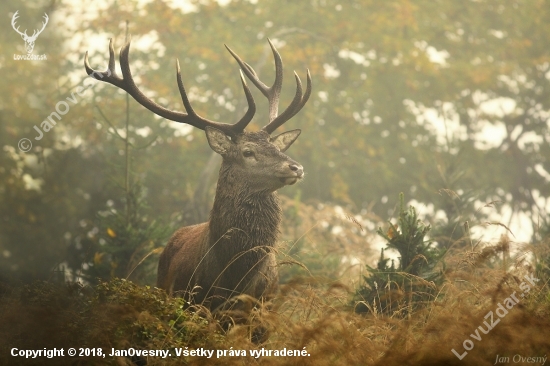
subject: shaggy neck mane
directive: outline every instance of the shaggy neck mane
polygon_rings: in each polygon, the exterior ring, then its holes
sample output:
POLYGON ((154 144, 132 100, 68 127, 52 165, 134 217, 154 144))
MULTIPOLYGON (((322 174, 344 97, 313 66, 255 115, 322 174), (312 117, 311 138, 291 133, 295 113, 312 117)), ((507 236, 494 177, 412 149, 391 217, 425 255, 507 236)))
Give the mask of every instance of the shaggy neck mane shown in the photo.
POLYGON ((210 232, 210 246, 214 245, 213 251, 226 253, 232 256, 244 251, 248 251, 245 255, 251 260, 265 256, 265 252, 250 250, 257 247, 261 247, 268 251, 275 245, 279 231, 278 227, 281 220, 281 211, 276 193, 267 191, 253 191, 246 182, 228 167, 222 164, 218 181, 213 208, 210 214, 209 228, 210 232))

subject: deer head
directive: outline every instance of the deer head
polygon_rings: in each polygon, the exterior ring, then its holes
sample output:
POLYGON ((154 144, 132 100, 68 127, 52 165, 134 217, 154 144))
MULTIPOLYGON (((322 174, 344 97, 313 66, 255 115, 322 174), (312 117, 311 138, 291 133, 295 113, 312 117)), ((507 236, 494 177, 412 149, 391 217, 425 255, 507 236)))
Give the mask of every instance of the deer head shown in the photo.
POLYGON ((30 36, 27 35, 26 30, 23 32, 19 31, 19 25, 16 29, 16 21, 19 16, 17 10, 12 18, 12 22, 11 23, 14 30, 19 33, 25 42, 25 47, 28 54, 32 53, 37 37, 40 35, 45 28, 47 24, 49 19, 47 14, 44 14, 44 21, 40 30, 34 30, 33 34, 30 36))

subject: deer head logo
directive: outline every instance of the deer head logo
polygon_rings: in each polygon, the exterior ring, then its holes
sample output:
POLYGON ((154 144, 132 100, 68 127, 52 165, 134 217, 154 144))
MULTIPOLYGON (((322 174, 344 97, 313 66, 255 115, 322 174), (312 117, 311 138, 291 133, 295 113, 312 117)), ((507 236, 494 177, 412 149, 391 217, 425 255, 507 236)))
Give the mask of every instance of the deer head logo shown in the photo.
POLYGON ((37 38, 43 31, 47 24, 49 19, 46 13, 44 15, 44 21, 41 30, 34 30, 32 36, 27 36, 27 29, 23 32, 19 31, 19 25, 16 29, 16 21, 19 16, 17 10, 12 18, 12 22, 11 23, 14 30, 19 33, 25 42, 25 47, 28 54, 32 53, 37 38))

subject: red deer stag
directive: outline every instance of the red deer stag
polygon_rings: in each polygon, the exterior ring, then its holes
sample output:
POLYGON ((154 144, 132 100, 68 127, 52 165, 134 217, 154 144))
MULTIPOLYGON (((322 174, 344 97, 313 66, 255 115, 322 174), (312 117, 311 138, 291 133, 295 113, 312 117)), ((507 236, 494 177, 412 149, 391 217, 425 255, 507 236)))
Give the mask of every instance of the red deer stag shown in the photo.
POLYGON ((306 90, 304 94, 300 79, 295 72, 296 92, 291 104, 279 115, 278 106, 283 77, 283 65, 280 55, 268 39, 275 61, 275 80, 271 88, 260 81, 255 71, 228 47, 225 46, 241 67, 241 80, 249 109, 237 123, 229 124, 211 121, 196 114, 191 105, 183 85, 178 61, 176 61, 176 79, 186 113, 172 111, 157 104, 145 96, 134 83, 129 66, 129 40, 120 51, 121 77, 116 74, 112 39, 109 47, 110 55, 108 69, 103 73, 90 68, 86 52, 85 67, 88 75, 123 89, 139 103, 157 115, 173 121, 189 124, 205 131, 209 146, 223 157, 214 202, 209 221, 201 224, 181 228, 171 237, 159 260, 157 286, 172 294, 183 296, 194 303, 203 304, 214 310, 235 295, 245 294, 261 300, 272 296, 277 286, 278 275, 274 251, 281 219, 281 211, 275 191, 286 185, 291 185, 303 178, 303 167, 284 153, 299 136, 301 130, 292 130, 270 138, 272 133, 302 109, 311 94, 311 78, 308 69, 306 90), (255 113, 255 104, 244 77, 243 72, 269 101, 269 123, 258 132, 244 132, 255 113))

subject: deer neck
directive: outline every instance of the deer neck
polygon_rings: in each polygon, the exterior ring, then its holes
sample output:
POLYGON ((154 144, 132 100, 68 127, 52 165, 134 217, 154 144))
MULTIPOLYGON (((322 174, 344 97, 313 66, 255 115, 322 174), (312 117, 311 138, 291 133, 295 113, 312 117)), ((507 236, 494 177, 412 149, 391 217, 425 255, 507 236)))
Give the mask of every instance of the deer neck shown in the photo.
POLYGON ((279 231, 279 226, 281 219, 281 209, 275 192, 254 190, 233 172, 222 165, 219 176, 213 208, 210 215, 209 227, 210 235, 210 246, 214 245, 214 250, 229 251, 234 253, 260 246, 268 248, 275 245, 279 231))

